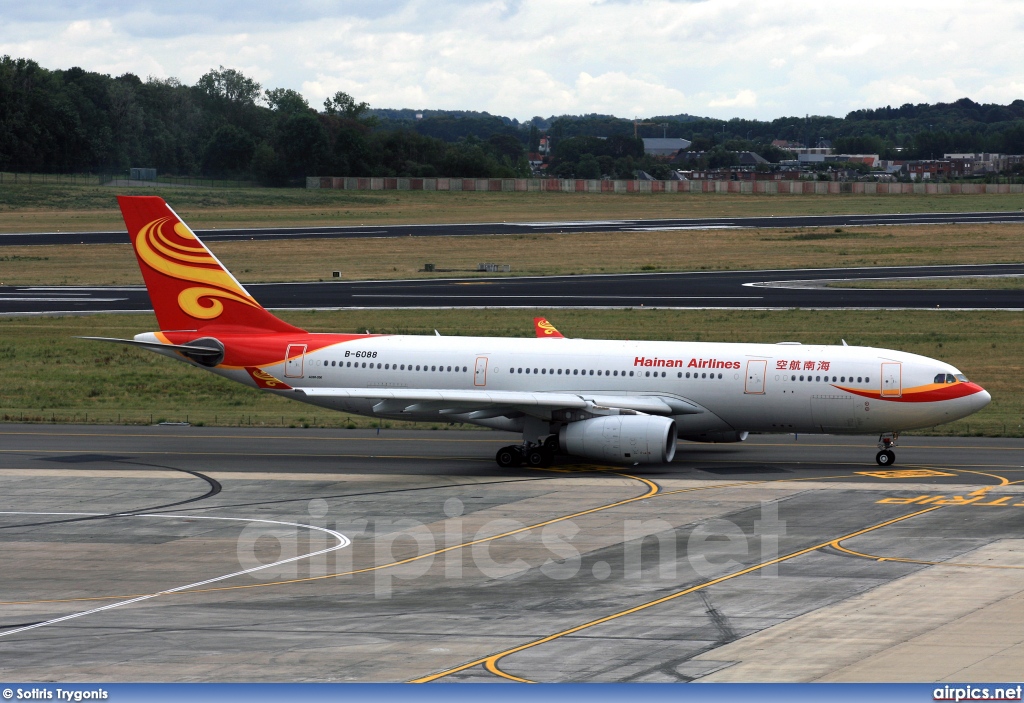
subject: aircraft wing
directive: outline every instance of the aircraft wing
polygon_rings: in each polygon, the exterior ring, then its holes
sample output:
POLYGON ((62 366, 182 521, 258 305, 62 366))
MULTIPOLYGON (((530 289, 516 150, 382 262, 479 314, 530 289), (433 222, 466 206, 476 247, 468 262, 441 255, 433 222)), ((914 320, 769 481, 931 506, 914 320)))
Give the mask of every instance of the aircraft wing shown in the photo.
POLYGON ((703 408, 682 399, 658 396, 626 396, 560 393, 446 389, 376 389, 354 388, 308 388, 295 388, 291 392, 304 394, 308 397, 326 400, 333 399, 368 399, 381 401, 374 406, 375 412, 385 414, 434 411, 443 414, 457 414, 495 410, 532 414, 562 409, 567 410, 609 409, 628 410, 648 414, 666 415, 697 414, 704 412, 703 408))

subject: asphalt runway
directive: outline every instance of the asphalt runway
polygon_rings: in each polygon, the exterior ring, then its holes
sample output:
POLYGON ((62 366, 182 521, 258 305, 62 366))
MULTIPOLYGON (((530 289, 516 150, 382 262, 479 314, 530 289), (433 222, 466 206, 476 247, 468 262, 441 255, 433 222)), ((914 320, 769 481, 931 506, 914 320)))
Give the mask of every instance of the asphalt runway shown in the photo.
MULTIPOLYGON (((714 218, 635 219, 589 221, 524 222, 519 223, 413 224, 370 226, 270 228, 195 230, 204 242, 301 238, 378 238, 416 236, 462 236, 588 232, 620 232, 699 229, 842 227, 892 225, 1024 223, 1024 210, 1002 212, 909 213, 872 215, 853 214, 845 215, 714 218)), ((0 234, 0 246, 56 244, 94 244, 127 243, 126 230, 78 233, 70 232, 0 234)))
MULTIPOLYGON (((1024 310, 1024 291, 1009 289, 873 289, 830 287, 852 281, 873 279, 1024 275, 1024 264, 991 264, 987 265, 930 266, 795 270, 705 272, 526 277, 260 284, 247 285, 247 290, 268 309, 411 308, 599 308, 606 307, 771 309, 775 308, 1024 310)), ((0 286, 0 315, 147 311, 151 309, 148 295, 143 287, 120 287, 0 286)))
POLYGON ((547 470, 498 469, 491 456, 513 436, 484 431, 370 431, 221 428, 2 425, 0 436, 0 673, 6 680, 102 681, 992 681, 1017 679, 1024 645, 1024 440, 904 437, 894 467, 876 467, 872 437, 760 436, 732 445, 680 444, 676 462, 666 467, 613 467, 563 462, 547 470))

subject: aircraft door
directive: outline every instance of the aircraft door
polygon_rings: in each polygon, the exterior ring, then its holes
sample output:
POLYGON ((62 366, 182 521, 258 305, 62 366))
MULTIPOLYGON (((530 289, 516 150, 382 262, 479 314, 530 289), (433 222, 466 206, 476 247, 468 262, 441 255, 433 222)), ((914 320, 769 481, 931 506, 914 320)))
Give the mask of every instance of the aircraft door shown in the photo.
POLYGON ((766 360, 748 360, 747 365, 745 385, 745 394, 765 394, 765 381, 767 362, 766 360))
POLYGON ((287 348, 285 360, 285 377, 294 378, 302 378, 304 374, 304 355, 306 351, 307 345, 303 344, 289 344, 287 348))
POLYGON ((475 362, 474 375, 474 386, 486 386, 488 359, 487 357, 477 357, 475 362))
POLYGON ((881 394, 884 397, 898 397, 902 396, 901 363, 887 363, 881 363, 881 375, 882 379, 881 394))

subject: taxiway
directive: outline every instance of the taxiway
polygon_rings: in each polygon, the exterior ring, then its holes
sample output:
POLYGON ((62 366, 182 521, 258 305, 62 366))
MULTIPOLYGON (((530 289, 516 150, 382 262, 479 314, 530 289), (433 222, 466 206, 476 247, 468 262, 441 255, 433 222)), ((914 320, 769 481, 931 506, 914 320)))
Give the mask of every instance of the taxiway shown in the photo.
POLYGON ((737 445, 680 444, 676 462, 667 467, 614 467, 564 462, 548 470, 497 469, 491 456, 511 436, 484 431, 369 431, 212 428, 3 425, 0 438, 0 676, 8 680, 65 681, 682 681, 1015 680, 1024 648, 1024 482, 1024 441, 1005 439, 904 437, 895 468, 875 467, 873 437, 757 436, 737 445))

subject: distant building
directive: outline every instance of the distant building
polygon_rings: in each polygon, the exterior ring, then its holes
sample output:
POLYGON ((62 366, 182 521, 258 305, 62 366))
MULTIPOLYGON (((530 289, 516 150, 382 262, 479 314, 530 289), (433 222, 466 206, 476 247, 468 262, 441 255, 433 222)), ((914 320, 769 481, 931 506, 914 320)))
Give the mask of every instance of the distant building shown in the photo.
POLYGON ((787 140, 780 139, 776 139, 772 141, 772 146, 783 149, 788 150, 792 150, 798 148, 803 148, 804 144, 787 140))
POLYGON ((739 164, 741 166, 755 166, 761 164, 768 164, 768 161, 756 153, 748 151, 738 152, 739 164))
POLYGON ((643 138, 644 148, 645 154, 654 156, 671 158, 676 156, 679 152, 688 148, 693 142, 680 138, 643 138))

